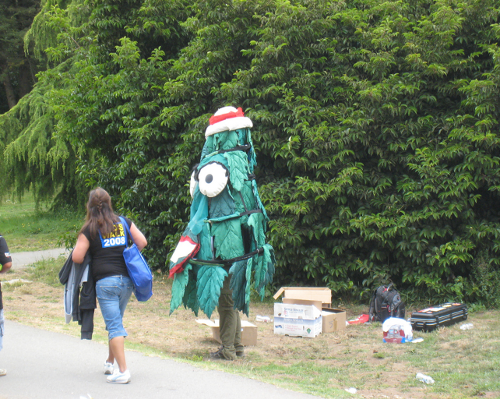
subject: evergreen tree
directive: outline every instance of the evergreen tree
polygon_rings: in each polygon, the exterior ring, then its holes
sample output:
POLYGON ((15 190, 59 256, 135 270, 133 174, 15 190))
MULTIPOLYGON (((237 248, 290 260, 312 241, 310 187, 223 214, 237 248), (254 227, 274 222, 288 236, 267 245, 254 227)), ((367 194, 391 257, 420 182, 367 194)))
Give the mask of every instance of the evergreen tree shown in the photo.
MULTIPOLYGON (((12 109, 0 116, 0 151, 3 155, 0 159, 0 170, 4 177, 0 183, 2 195, 12 188, 20 198, 28 190, 32 190, 38 205, 41 201, 52 201, 57 193, 54 205, 83 203, 84 199, 79 196, 84 185, 82 180, 76 174, 76 148, 69 142, 54 134, 56 123, 54 116, 55 107, 51 101, 55 89, 72 85, 70 81, 64 80, 65 73, 74 66, 74 52, 66 51, 68 41, 74 47, 79 48, 73 37, 75 28, 71 23, 75 15, 81 15, 81 1, 76 1, 67 9, 61 9, 55 1, 44 1, 41 10, 24 36, 25 48, 26 52, 36 57, 39 64, 50 69, 37 75, 38 81, 31 92, 23 97, 12 109)), ((60 0, 61 5, 65 5, 66 1, 60 0)))
POLYGON ((37 71, 35 60, 25 55, 23 38, 26 32, 29 28, 35 16, 40 11, 40 0, 5 0, 0 3, 0 81, 3 87, 0 96, 0 114, 1 114, 14 107, 19 100, 30 91, 34 81, 34 76, 37 71))
POLYGON ((78 149, 78 161, 77 174, 91 187, 98 185, 104 186, 113 197, 118 210, 123 209, 133 217, 147 235, 151 250, 147 254, 151 265, 164 266, 166 261, 165 252, 157 249, 164 247, 165 235, 175 230, 174 221, 170 217, 165 224, 161 215, 169 211, 171 201, 176 198, 176 187, 172 184, 166 169, 178 138, 177 132, 165 128, 160 117, 161 110, 167 100, 162 91, 163 85, 168 81, 171 64, 168 59, 175 58, 191 37, 179 22, 185 20, 189 14, 188 2, 184 1, 166 1, 158 0, 141 1, 129 0, 124 7, 124 1, 91 1, 88 21, 81 26, 82 37, 75 67, 67 71, 63 80, 79 83, 54 91, 52 101, 57 121, 56 134, 78 149))
POLYGON ((270 218, 269 240, 276 252, 276 284, 328 285, 339 297, 366 297, 375 285, 391 280, 407 295, 447 299, 487 301, 500 287, 498 271, 500 261, 499 212, 495 209, 500 185, 498 125, 499 4, 493 0, 356 0, 349 2, 318 0, 239 1, 77 0, 44 5, 25 41, 48 67, 30 95, 0 118, 0 146, 5 146, 0 166, 14 170, 20 190, 37 183, 40 195, 56 191, 70 175, 75 180, 62 191, 67 194, 79 184, 106 186, 118 206, 131 212, 150 239, 150 263, 163 268, 185 226, 190 200, 187 186, 192 166, 201 150, 200 137, 212 112, 225 105, 241 106, 254 122, 253 139, 258 157, 257 179, 262 199, 270 218))

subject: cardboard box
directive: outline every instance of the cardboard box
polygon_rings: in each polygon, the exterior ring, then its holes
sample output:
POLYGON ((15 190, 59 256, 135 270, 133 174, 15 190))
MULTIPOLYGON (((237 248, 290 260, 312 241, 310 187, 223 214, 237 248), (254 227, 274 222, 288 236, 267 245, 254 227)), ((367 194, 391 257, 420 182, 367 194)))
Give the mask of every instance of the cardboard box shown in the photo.
POLYGON ((297 299, 283 298, 283 303, 286 304, 308 305, 311 306, 311 305, 315 306, 318 310, 321 310, 323 305, 321 301, 319 300, 303 300, 297 299))
POLYGON ((306 320, 315 320, 321 316, 321 311, 316 306, 310 305, 291 304, 281 303, 274 303, 274 318, 286 318, 306 320))
MULTIPOLYGON (((274 333, 280 335, 307 337, 315 337, 323 332, 323 327, 322 308, 331 308, 331 290, 327 288, 305 287, 283 287, 274 295, 274 299, 278 299, 283 294, 283 303, 274 303, 274 333)), ((335 313, 327 314, 329 324, 335 325, 335 313)))
POLYGON ((322 317, 320 316, 315 319, 299 319, 280 317, 274 317, 274 334, 283 335, 313 338, 322 333, 322 317))
POLYGON ((283 300, 287 299, 306 300, 321 301, 323 308, 327 307, 327 308, 331 307, 332 297, 330 289, 325 287, 283 287, 278 290, 274 296, 274 299, 278 299, 283 293, 283 300))
MULTIPOLYGON (((245 346, 257 346, 257 326, 245 320, 241 320, 242 334, 242 344, 245 346)), ((219 320, 212 321, 207 319, 200 319, 195 322, 211 327, 213 337, 217 342, 222 343, 220 337, 220 333, 219 320)))
MULTIPOLYGON (((315 337, 322 332, 322 323, 321 310, 311 304, 304 304, 274 303, 274 334, 283 335, 305 337, 315 337)), ((317 304, 321 305, 321 303, 317 300, 317 304)), ((315 301, 307 301, 311 303, 315 301)))
POLYGON ((323 308, 321 313, 322 317, 322 332, 325 333, 336 331, 344 330, 346 327, 346 311, 340 310, 342 309, 323 308))

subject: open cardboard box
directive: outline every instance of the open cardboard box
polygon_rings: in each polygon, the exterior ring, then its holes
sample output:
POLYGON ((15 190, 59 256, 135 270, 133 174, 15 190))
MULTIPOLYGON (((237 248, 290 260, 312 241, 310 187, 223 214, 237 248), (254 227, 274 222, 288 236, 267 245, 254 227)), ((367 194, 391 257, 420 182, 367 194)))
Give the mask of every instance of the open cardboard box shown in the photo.
POLYGON ((307 305, 309 306, 311 305, 315 306, 320 312, 323 307, 322 301, 318 300, 311 300, 299 299, 283 298, 282 303, 285 304, 307 305))
POLYGON ((276 293, 273 297, 277 300, 283 293, 283 301, 285 304, 285 300, 302 300, 317 301, 321 301, 322 305, 319 309, 323 308, 327 308, 331 307, 331 290, 326 287, 281 287, 276 293))
MULTIPOLYGON (((257 326, 245 320, 241 320, 242 336, 242 344, 245 346, 257 346, 257 326)), ((220 337, 220 331, 219 320, 217 319, 213 321, 208 319, 199 319, 195 321, 198 322, 197 323, 211 327, 213 337, 217 342, 222 343, 220 337)))

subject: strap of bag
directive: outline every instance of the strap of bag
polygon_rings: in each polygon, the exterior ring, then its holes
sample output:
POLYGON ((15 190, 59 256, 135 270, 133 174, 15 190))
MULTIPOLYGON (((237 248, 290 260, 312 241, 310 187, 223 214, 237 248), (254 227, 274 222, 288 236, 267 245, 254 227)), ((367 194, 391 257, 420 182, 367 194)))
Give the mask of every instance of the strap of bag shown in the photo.
POLYGON ((128 237, 130 237, 130 238, 135 245, 135 242, 132 235, 131 235, 128 224, 122 216, 118 216, 121 222, 123 226, 124 224, 126 236, 126 245, 128 248, 128 237))

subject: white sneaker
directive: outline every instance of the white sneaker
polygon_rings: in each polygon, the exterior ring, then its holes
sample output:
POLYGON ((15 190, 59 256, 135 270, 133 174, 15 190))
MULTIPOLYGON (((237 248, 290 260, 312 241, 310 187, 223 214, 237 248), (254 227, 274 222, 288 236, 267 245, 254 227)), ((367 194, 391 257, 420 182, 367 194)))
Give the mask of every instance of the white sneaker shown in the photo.
POLYGON ((109 375, 113 374, 114 367, 113 364, 106 361, 105 360, 104 367, 104 373, 105 375, 109 375))
POLYGON ((121 373, 118 367, 111 376, 107 377, 107 382, 110 383, 128 384, 131 380, 131 376, 128 368, 125 372, 121 373))

